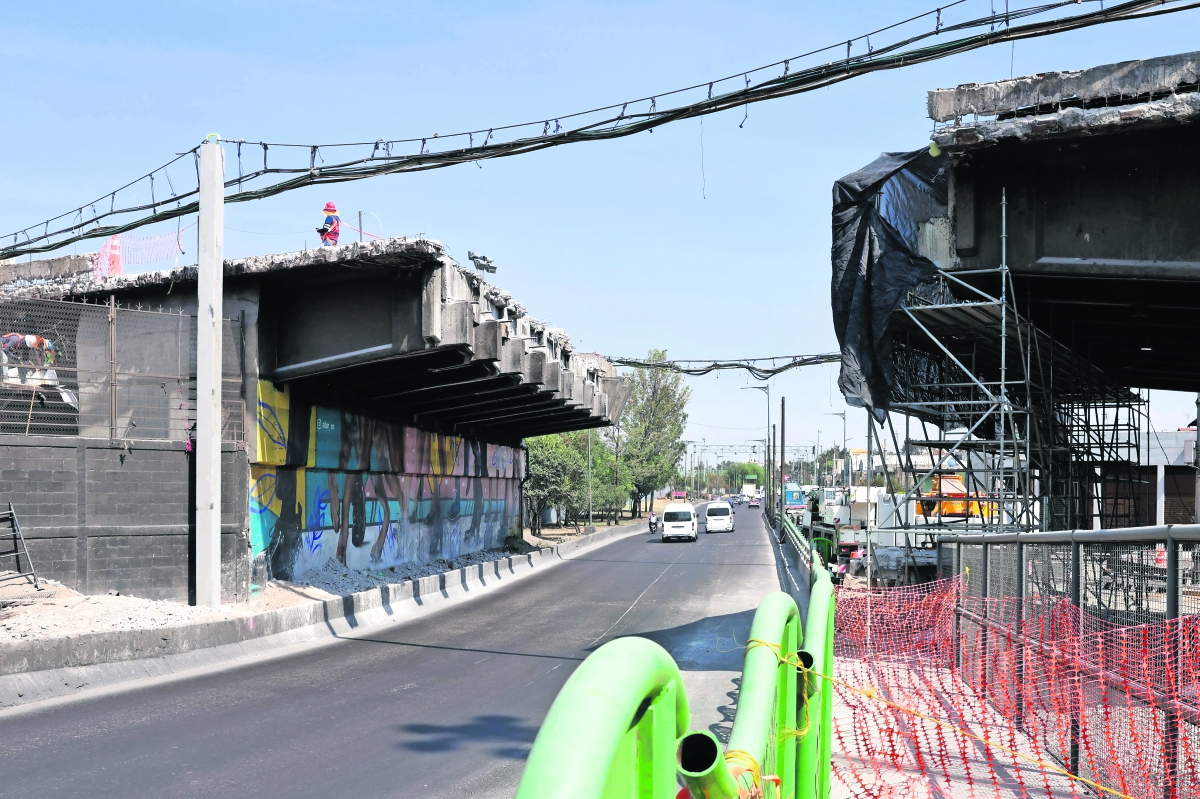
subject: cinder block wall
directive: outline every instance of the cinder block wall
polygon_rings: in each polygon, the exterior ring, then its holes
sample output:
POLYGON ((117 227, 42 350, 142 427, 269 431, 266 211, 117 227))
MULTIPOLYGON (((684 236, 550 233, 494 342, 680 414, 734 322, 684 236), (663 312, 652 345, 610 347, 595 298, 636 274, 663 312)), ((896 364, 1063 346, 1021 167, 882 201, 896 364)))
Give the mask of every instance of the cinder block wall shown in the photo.
MULTIPOLYGON (((193 486, 190 457, 181 441, 147 441, 114 442, 104 439, 0 435, 0 503, 13 503, 38 574, 56 580, 85 594, 103 594, 113 589, 144 598, 190 601, 194 593, 194 574, 190 568, 194 551, 193 486)), ((249 473, 246 452, 238 445, 227 441, 222 452, 222 602, 247 601, 249 594, 249 545, 246 494, 249 473)), ((0 549, 11 549, 7 526, 0 526, 0 549)), ((12 569, 13 557, 0 559, 0 569, 12 569)))

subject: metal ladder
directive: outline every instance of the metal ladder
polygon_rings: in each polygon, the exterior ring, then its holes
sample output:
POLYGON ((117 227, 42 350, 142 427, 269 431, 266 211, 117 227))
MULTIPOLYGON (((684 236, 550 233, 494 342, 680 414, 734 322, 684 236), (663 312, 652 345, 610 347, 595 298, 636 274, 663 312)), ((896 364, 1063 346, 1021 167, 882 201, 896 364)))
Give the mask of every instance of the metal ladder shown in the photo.
POLYGON ((8 522, 12 530, 13 550, 0 552, 0 558, 10 556, 15 557, 16 572, 21 572, 20 560, 21 556, 25 557, 29 570, 33 577, 35 590, 42 590, 25 541, 19 523, 15 510, 9 501, 7 511, 0 510, 0 523, 8 522))

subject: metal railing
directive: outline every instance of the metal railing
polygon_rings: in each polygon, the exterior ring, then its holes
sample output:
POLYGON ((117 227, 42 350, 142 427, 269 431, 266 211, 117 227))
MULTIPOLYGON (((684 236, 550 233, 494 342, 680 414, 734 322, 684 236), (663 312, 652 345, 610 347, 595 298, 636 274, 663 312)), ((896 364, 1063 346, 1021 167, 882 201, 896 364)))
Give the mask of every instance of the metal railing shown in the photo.
POLYGON ((834 597, 828 570, 819 569, 814 577, 805 629, 802 633, 797 605, 790 595, 778 591, 768 595, 756 611, 747 645, 736 716, 726 751, 708 730, 685 733, 691 717, 678 668, 667 652, 650 641, 631 637, 611 641, 589 656, 561 690, 539 732, 517 792, 517 799, 666 799, 677 796, 676 773, 692 797, 735 799, 740 795, 760 795, 774 799, 825 799, 829 796, 832 713, 832 684, 833 666, 834 597))
MULTIPOLYGON (((1102 530, 943 536, 938 540, 940 577, 967 576, 955 615, 955 668, 976 668, 982 683, 1006 696, 1025 682, 1033 662, 1063 657, 1054 646, 1036 636, 1046 632, 1029 620, 1067 602, 1081 614, 1118 629, 1168 623, 1163 629, 1176 630, 1180 617, 1200 614, 1200 524, 1102 530), (967 663, 966 642, 972 642, 977 662, 967 663)), ((1108 694, 1124 696, 1117 704, 1137 706, 1154 730, 1147 738, 1161 737, 1161 746, 1146 746, 1160 773, 1174 775, 1180 765, 1179 736, 1197 734, 1200 712, 1160 689, 1174 679, 1142 673, 1134 679, 1117 676, 1097 653, 1074 654, 1083 659, 1073 664, 1080 686, 1085 676, 1104 688, 1084 704, 1109 712, 1108 694)), ((1081 758, 1088 716, 1084 709, 1076 709, 1065 739, 1048 743, 1048 752, 1075 773, 1094 778, 1096 768, 1081 758)), ((1184 645, 1177 632, 1166 632, 1163 663, 1179 665, 1184 645)), ((1079 636, 1082 624, 1055 634, 1079 636)), ((1002 704, 1022 707, 1004 698, 1002 704)))
POLYGON ((939 537, 940 577, 953 577, 970 568, 972 576, 968 584, 970 595, 981 598, 1065 598, 1089 614, 1120 625, 1138 625, 1200 613, 1200 525, 1167 525, 1124 529, 1007 534, 948 535, 939 537))

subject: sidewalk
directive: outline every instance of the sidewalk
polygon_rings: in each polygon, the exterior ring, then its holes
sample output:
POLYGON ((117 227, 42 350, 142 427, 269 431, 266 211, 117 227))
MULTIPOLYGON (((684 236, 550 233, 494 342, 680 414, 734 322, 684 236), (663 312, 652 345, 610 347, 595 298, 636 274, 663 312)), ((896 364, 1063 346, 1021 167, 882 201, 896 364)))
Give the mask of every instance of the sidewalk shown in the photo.
POLYGON ((402 581, 389 582, 388 572, 348 574, 369 588, 337 594, 317 587, 278 582, 252 602, 215 608, 198 608, 171 602, 116 596, 84 596, 56 583, 43 581, 46 591, 33 592, 31 583, 0 581, 0 709, 134 679, 171 675, 186 669, 219 667, 248 656, 259 656, 290 646, 316 643, 364 631, 367 627, 391 623, 475 596, 536 571, 550 567, 578 552, 642 530, 644 519, 627 524, 603 529, 567 542, 402 581))

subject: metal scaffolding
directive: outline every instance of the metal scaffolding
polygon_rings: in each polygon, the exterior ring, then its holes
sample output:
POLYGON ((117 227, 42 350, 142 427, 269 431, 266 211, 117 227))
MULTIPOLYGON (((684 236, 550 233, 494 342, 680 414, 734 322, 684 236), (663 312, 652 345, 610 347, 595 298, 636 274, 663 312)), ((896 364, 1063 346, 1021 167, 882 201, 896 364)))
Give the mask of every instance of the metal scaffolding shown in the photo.
POLYGON ((935 534, 946 531, 1003 532, 1127 527, 1151 521, 1140 454, 1141 432, 1148 424, 1148 400, 1136 391, 1115 384, 1099 369, 1039 329, 1017 309, 1011 275, 1004 263, 994 269, 949 272, 941 269, 935 281, 909 293, 892 318, 894 380, 891 410, 905 415, 904 447, 892 429, 906 483, 898 527, 935 534), (979 286, 998 286, 998 297, 979 286))

